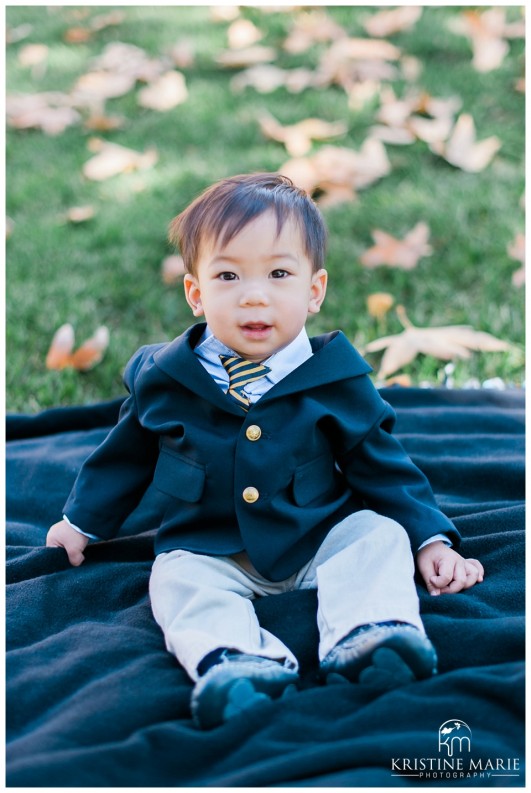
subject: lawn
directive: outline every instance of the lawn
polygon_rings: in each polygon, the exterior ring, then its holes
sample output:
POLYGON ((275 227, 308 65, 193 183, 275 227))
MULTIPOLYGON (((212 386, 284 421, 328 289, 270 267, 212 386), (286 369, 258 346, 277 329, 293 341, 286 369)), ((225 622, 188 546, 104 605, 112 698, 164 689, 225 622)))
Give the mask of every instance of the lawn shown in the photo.
MULTIPOLYGON (((82 110, 80 122, 53 136, 38 129, 7 128, 7 257, 6 402, 8 410, 34 412, 50 406, 89 403, 122 395, 121 373, 129 357, 142 344, 173 339, 194 321, 178 284, 165 284, 161 276, 161 261, 172 252, 166 240, 167 224, 198 192, 217 179, 236 173, 280 169, 289 158, 283 144, 265 137, 257 120, 265 109, 285 126, 312 117, 346 124, 346 134, 329 141, 314 141, 308 157, 331 145, 359 151, 375 123, 385 91, 390 85, 399 98, 414 90, 437 98, 460 97, 461 112, 472 115, 479 140, 497 135, 502 145, 487 166, 475 173, 452 165, 420 139, 408 145, 384 144, 391 171, 359 192, 356 199, 323 208, 330 236, 327 266, 330 276, 329 294, 321 313, 309 322, 310 335, 341 328, 360 349, 378 337, 403 331, 394 307, 380 320, 369 315, 366 297, 377 292, 389 293, 415 326, 469 325, 512 344, 506 352, 475 352, 466 360, 456 359, 452 379, 457 388, 497 378, 520 387, 524 376, 524 290, 512 282, 519 264, 507 251, 524 228, 524 149, 523 38, 507 38, 508 52, 499 66, 483 73, 473 67, 471 41, 448 27, 463 9, 455 7, 427 7, 412 28, 388 34, 385 39, 401 50, 393 75, 382 78, 379 92, 356 106, 339 83, 292 92, 281 86, 266 94, 251 86, 234 92, 230 80, 243 69, 222 68, 217 59, 227 48, 229 21, 214 20, 209 6, 64 7, 12 6, 7 8, 7 95, 70 90, 112 41, 136 45, 152 59, 167 55, 179 41, 188 99, 172 109, 163 112, 139 106, 137 99, 143 84, 105 103, 106 115, 123 117, 118 129, 96 132, 86 127, 87 113, 82 110), (56 328, 71 322, 79 345, 103 324, 109 329, 110 343, 102 362, 85 374, 69 368, 54 372, 46 368, 46 354, 56 328), (373 244, 371 231, 379 228, 400 239, 420 221, 428 224, 431 252, 409 270, 389 266, 363 267, 359 257, 373 244), (90 181, 82 173, 94 136, 141 152, 156 148, 158 160, 151 168, 122 173, 102 181, 90 181), (95 215, 85 222, 69 223, 65 214, 74 206, 93 206, 95 215), (28 44, 46 44, 45 59, 28 65, 28 44), (120 11, 113 24, 98 25, 102 15, 120 11)), ((301 53, 286 52, 282 46, 302 11, 267 12, 259 6, 243 6, 239 13, 264 34, 258 44, 276 48, 275 65, 286 70, 304 66, 314 71, 331 41, 317 42, 301 53)), ((420 354, 397 372, 414 384, 442 385, 448 362, 420 354)), ((372 6, 326 7, 327 13, 352 37, 369 38, 363 22, 378 9, 372 6)), ((508 23, 521 21, 520 8, 506 8, 508 23)), ((380 354, 368 354, 368 360, 378 371, 380 354)))

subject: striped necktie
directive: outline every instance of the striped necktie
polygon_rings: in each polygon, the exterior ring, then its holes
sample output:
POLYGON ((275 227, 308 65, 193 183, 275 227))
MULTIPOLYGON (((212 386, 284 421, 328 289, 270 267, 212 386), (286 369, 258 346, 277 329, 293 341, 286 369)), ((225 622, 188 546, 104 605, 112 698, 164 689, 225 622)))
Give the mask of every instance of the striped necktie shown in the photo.
POLYGON ((233 356, 219 355, 221 361, 229 376, 229 385, 228 394, 244 411, 248 411, 251 404, 249 397, 245 394, 243 389, 247 384, 260 379, 270 372, 270 368, 262 364, 253 362, 233 356))

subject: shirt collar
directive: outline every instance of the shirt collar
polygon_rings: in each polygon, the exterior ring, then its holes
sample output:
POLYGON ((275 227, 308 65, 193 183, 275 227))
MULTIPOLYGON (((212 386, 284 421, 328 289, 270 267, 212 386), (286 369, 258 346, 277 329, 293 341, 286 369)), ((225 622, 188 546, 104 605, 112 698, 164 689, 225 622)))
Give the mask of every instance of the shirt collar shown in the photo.
MULTIPOLYGON (((267 375, 267 379, 274 383, 278 382, 303 363, 313 355, 312 348, 305 327, 292 342, 263 361, 271 370, 267 375)), ((237 355, 237 353, 225 345, 214 336, 207 325, 194 351, 197 356, 210 363, 222 367, 219 355, 237 355)))

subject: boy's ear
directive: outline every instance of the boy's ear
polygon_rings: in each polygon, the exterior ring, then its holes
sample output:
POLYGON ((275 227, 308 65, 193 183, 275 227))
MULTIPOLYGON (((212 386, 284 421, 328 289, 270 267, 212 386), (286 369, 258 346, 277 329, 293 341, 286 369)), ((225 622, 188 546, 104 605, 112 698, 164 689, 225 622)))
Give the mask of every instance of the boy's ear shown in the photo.
POLYGON ((323 302, 326 294, 328 275, 326 269, 321 269, 313 274, 312 278, 309 304, 308 308, 308 312, 312 314, 318 313, 323 302))
POLYGON ((203 315, 204 313, 201 301, 201 295, 198 281, 196 277, 190 274, 186 274, 183 281, 186 300, 192 310, 194 316, 198 317, 203 315))

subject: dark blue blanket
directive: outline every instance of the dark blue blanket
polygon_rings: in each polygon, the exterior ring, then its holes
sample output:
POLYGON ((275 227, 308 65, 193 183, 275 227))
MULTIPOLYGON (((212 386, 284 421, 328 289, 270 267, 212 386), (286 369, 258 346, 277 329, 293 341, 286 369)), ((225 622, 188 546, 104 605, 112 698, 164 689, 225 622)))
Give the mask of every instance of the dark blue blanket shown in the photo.
POLYGON ((279 635, 301 660, 302 689, 283 700, 267 703, 213 731, 202 733, 192 725, 189 708, 190 681, 167 650, 149 608, 147 586, 152 558, 152 535, 142 532, 142 506, 130 517, 122 536, 111 542, 90 545, 82 568, 71 568, 62 550, 43 548, 48 526, 57 519, 81 462, 105 435, 117 416, 120 401, 95 406, 49 410, 37 416, 8 416, 7 473, 7 631, 8 785, 41 787, 262 786, 386 787, 419 785, 524 786, 524 600, 524 481, 523 395, 513 392, 388 389, 381 393, 398 411, 397 434, 414 460, 427 473, 442 509, 453 519, 464 537, 462 553, 481 559, 487 572, 484 583, 462 594, 431 598, 418 583, 426 628, 439 653, 440 675, 379 696, 351 683, 324 687, 317 679, 316 593, 288 593, 255 602, 262 625, 279 635), (458 731, 469 740, 448 742, 458 731))

